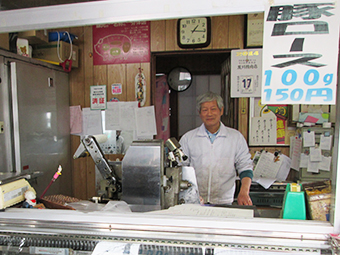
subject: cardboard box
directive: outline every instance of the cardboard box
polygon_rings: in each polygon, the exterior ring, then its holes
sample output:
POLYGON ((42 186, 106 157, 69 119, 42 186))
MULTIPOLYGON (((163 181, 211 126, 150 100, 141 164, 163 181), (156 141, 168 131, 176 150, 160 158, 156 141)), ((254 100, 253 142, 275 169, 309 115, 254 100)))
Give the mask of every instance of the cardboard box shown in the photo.
POLYGON ((19 38, 27 39, 28 40, 30 45, 41 44, 47 43, 49 42, 48 38, 48 34, 47 31, 43 30, 31 30, 29 31, 19 32, 18 35, 19 38))
POLYGON ((1 33, 0 36, 0 48, 7 50, 9 50, 9 34, 7 33, 1 33))
MULTIPOLYGON (((33 51, 33 58, 50 61, 50 62, 61 63, 61 62, 58 56, 58 46, 57 48, 58 42, 51 42, 47 44, 37 45, 36 45, 33 51)), ((59 52, 60 58, 64 61, 70 57, 71 45, 71 44, 68 43, 60 40, 59 45, 59 52)), ((72 62, 72 68, 76 68, 79 66, 78 53, 78 46, 72 44, 72 58, 71 56, 72 62)))

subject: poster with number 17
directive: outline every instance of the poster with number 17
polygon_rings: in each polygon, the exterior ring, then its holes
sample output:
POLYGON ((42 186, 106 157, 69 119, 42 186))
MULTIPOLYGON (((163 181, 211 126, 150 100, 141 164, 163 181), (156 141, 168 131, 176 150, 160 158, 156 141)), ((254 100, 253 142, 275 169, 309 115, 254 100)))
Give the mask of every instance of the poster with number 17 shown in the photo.
POLYGON ((263 104, 324 104, 331 105, 336 103, 338 53, 339 41, 339 6, 337 1, 314 1, 299 3, 299 1, 290 2, 286 1, 282 5, 278 4, 265 6, 264 27, 263 54, 263 72, 261 94, 261 100, 263 104))

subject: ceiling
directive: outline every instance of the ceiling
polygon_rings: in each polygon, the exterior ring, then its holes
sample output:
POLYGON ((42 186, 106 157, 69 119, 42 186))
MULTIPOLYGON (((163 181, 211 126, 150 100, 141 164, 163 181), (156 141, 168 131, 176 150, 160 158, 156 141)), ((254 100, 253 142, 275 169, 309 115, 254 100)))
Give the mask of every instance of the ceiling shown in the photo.
POLYGON ((27 8, 36 7, 48 6, 65 4, 78 3, 82 2, 86 2, 101 1, 99 0, 56 0, 52 1, 48 0, 0 0, 0 10, 10 10, 27 8))

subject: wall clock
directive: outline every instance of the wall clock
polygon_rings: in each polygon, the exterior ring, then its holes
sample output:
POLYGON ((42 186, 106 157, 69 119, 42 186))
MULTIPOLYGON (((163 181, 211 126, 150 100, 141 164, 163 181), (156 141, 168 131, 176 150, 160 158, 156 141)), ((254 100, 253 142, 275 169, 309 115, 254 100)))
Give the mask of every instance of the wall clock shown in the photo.
POLYGON ((179 92, 184 91, 189 88, 192 82, 192 76, 191 72, 187 69, 183 67, 176 67, 172 69, 167 76, 167 80, 168 84, 170 87, 172 89, 179 92))
POLYGON ((211 19, 208 17, 199 17, 197 18, 189 18, 179 19, 177 25, 177 36, 178 46, 182 48, 199 48, 206 47, 210 44, 211 36, 211 19))

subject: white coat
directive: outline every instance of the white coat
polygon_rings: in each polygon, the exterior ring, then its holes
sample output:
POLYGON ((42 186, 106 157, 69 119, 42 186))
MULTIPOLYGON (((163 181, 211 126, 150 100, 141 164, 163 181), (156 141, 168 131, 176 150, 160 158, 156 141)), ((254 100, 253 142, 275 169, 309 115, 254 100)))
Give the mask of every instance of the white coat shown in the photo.
POLYGON ((220 129, 213 143, 210 140, 205 128, 204 123, 199 127, 184 134, 179 142, 183 151, 189 158, 182 164, 192 166, 195 170, 200 195, 204 200, 205 203, 218 204, 231 204, 234 199, 236 172, 237 169, 239 175, 243 171, 253 169, 251 157, 247 143, 242 134, 237 130, 224 126, 222 122, 220 129))

